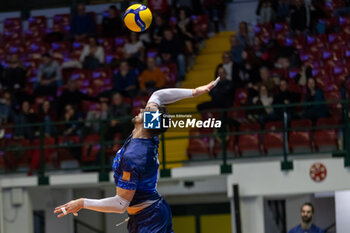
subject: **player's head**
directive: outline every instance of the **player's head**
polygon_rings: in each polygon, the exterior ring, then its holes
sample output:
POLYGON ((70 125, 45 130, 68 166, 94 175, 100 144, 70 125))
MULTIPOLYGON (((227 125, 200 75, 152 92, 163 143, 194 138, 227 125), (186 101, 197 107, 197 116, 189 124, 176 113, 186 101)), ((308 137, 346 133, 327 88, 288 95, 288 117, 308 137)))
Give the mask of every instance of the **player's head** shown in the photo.
POLYGON ((311 222, 312 220, 312 219, 314 212, 314 208, 312 204, 307 202, 305 203, 301 206, 301 214, 302 222, 307 224, 311 222))
POLYGON ((162 119, 166 116, 164 115, 168 115, 168 112, 165 106, 164 105, 157 107, 153 105, 148 105, 150 106, 146 106, 146 108, 142 109, 141 108, 139 112, 132 120, 133 125, 134 123, 135 129, 142 129, 146 131, 149 135, 153 137, 159 135, 163 133, 167 130, 167 128, 163 128, 161 124, 161 129, 144 129, 143 126, 143 112, 147 111, 151 112, 155 112, 158 110, 161 115, 160 116, 160 122, 162 122, 162 119))

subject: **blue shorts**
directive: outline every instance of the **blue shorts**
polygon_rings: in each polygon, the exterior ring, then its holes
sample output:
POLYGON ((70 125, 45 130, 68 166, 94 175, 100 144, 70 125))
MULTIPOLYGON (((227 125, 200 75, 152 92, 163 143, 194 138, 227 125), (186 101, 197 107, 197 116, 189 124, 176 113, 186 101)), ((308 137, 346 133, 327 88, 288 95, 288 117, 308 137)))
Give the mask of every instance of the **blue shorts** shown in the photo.
POLYGON ((174 233, 172 227, 172 216, 170 207, 166 201, 162 197, 160 200, 148 207, 143 210, 139 213, 135 215, 129 215, 129 219, 127 228, 128 228, 129 233, 174 233))

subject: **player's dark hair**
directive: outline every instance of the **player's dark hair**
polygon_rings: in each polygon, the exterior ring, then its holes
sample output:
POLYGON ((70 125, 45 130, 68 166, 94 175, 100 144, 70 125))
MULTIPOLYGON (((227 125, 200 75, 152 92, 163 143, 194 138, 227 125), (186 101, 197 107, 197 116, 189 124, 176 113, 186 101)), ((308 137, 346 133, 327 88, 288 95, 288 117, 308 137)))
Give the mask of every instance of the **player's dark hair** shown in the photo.
MULTIPOLYGON (((161 123, 161 129, 148 129, 152 136, 152 137, 157 136, 161 134, 166 132, 167 130, 167 128, 163 128, 163 126, 161 123)), ((168 115, 169 115, 167 109, 164 105, 162 105, 158 107, 158 109, 161 114, 160 119, 162 124, 164 117, 169 118, 168 115)))
POLYGON ((314 212, 314 208, 313 204, 309 202, 305 202, 301 207, 301 211, 304 206, 308 206, 311 207, 312 211, 313 214, 314 212))

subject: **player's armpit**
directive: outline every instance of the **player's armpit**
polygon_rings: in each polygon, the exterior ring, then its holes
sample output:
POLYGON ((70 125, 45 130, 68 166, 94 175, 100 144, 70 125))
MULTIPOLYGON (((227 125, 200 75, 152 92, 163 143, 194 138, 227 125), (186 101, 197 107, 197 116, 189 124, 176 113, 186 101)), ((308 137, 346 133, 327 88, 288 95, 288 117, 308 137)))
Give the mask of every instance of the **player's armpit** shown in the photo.
POLYGON ((116 194, 126 200, 130 202, 132 201, 130 200, 132 200, 136 190, 129 190, 118 187, 116 189, 116 194))

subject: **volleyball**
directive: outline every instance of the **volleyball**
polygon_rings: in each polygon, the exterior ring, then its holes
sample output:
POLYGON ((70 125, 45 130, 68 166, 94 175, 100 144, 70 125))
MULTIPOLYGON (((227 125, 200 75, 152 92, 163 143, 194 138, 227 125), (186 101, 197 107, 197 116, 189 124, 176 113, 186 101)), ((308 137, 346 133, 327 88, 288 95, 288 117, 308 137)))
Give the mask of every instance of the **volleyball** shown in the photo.
POLYGON ((144 5, 140 4, 134 4, 129 7, 125 12, 124 17, 124 22, 128 29, 135 32, 140 32, 144 31, 151 25, 152 19, 152 14, 150 10, 144 5))

